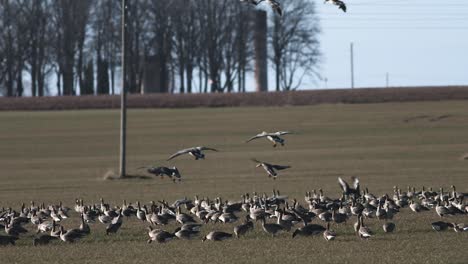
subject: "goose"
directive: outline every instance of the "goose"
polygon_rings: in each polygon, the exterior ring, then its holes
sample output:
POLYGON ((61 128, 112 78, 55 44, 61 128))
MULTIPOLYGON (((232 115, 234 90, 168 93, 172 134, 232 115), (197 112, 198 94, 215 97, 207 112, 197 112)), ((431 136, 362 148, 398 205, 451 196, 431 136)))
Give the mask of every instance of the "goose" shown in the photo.
POLYGON ((106 227, 106 235, 108 235, 112 233, 116 233, 120 228, 122 225, 122 220, 120 215, 118 216, 112 220, 110 224, 106 227))
POLYGON ((233 213, 228 212, 230 213, 222 213, 218 218, 221 222, 226 223, 233 223, 237 221, 238 219, 238 217, 233 213))
POLYGON ((293 232, 292 237, 293 238, 298 235, 305 236, 318 235, 323 233, 326 229, 326 228, 320 225, 316 224, 309 224, 303 223, 305 224, 304 226, 297 229, 293 232))
POLYGON ((50 236, 58 238, 60 238, 60 234, 61 230, 60 229, 56 230, 56 225, 55 221, 52 221, 52 230, 50 232, 50 236))
POLYGON ((11 236, 7 235, 9 236, 0 235, 0 245, 7 245, 12 244, 10 245, 15 245, 15 241, 19 239, 20 238, 13 236, 11 236))
POLYGON ((182 224, 191 223, 196 223, 196 222, 193 218, 193 217, 187 214, 183 213, 181 213, 181 209, 182 208, 178 207, 176 215, 176 221, 182 224))
POLYGON ((200 230, 202 226, 201 224, 188 223, 183 225, 182 224, 181 230, 197 231, 201 231, 200 230))
POLYGON ((149 226, 147 227, 148 231, 149 240, 146 242, 150 243, 151 243, 151 242, 156 240, 156 237, 159 232, 161 232, 161 230, 159 229, 153 229, 153 227, 149 226))
POLYGON ((463 232, 468 231, 468 225, 467 225, 463 223, 457 224, 455 223, 451 223, 455 232, 463 232))
POLYGON ((147 172, 154 175, 159 176, 162 178, 165 176, 166 176, 172 179, 173 181, 174 182, 179 181, 180 183, 181 179, 181 175, 179 171, 175 166, 171 168, 162 166, 158 167, 154 166, 150 166, 148 167, 140 167, 137 169, 147 169, 147 172))
POLYGON ((123 204, 121 210, 121 214, 126 217, 128 218, 129 217, 136 214, 136 212, 132 205, 127 205, 127 204, 126 200, 123 200, 123 204))
MULTIPOLYGON (((136 215, 139 220, 144 221, 146 220, 146 210, 142 210, 140 204, 139 200, 138 202, 137 200, 137 210, 136 215)), ((144 209, 146 208, 145 206, 144 209)))
POLYGON ((269 177, 273 177, 274 180, 276 180, 277 174, 278 173, 274 170, 282 170, 290 168, 290 166, 275 165, 264 162, 259 161, 255 159, 253 159, 251 160, 257 163, 256 167, 263 167, 263 169, 267 172, 268 176, 269 177))
POLYGON ((53 226, 53 222, 49 221, 44 221, 41 219, 39 224, 37 226, 37 233, 39 233, 43 232, 43 233, 51 231, 53 226))
POLYGON ((432 229, 436 231, 444 231, 448 229, 448 227, 453 227, 453 225, 454 224, 441 221, 437 221, 432 223, 431 224, 432 229))
POLYGON ((289 134, 293 134, 293 132, 285 131, 280 131, 273 133, 269 133, 265 131, 263 131, 263 132, 252 137, 245 142, 247 143, 253 140, 261 138, 265 138, 273 143, 273 147, 276 147, 278 143, 282 145, 280 146, 284 146, 285 141, 284 139, 279 136, 281 136, 289 134))
POLYGON ((150 230, 149 234, 150 238, 147 242, 150 243, 154 241, 155 241, 159 243, 164 243, 168 242, 174 238, 176 236, 173 234, 163 230, 159 230, 155 229, 156 230, 150 230))
POLYGON ((205 159, 205 155, 203 152, 203 151, 207 150, 216 151, 216 152, 219 151, 213 148, 212 148, 201 146, 197 146, 199 147, 194 147, 185 149, 178 151, 169 157, 167 160, 168 161, 174 158, 184 154, 188 154, 196 158, 194 159, 196 160, 201 159, 205 159))
POLYGON ((57 239, 57 237, 55 237, 45 234, 43 234, 37 238, 33 238, 33 246, 44 245, 50 244, 48 243, 51 241, 57 239))
POLYGON ((62 225, 60 228, 60 239, 65 242, 72 243, 79 239, 83 237, 84 234, 82 233, 78 230, 77 229, 73 229, 65 231, 62 225))
POLYGON ((208 234, 202 239, 203 242, 207 240, 218 241, 226 240, 227 239, 232 238, 233 235, 232 234, 220 231, 213 231, 208 234))
POLYGON ((323 221, 328 222, 332 221, 332 216, 333 214, 327 211, 320 213, 318 216, 319 219, 323 221))
POLYGON ((395 225, 394 223, 390 222, 385 222, 383 225, 383 229, 385 233, 390 233, 394 231, 396 226, 395 225))
POLYGON ((241 235, 245 235, 248 231, 253 229, 253 222, 250 221, 250 218, 248 214, 246 217, 246 221, 242 224, 234 227, 234 233, 238 239, 241 235))
POLYGON ((262 2, 266 1, 265 2, 270 5, 273 10, 274 11, 280 16, 282 16, 282 10, 280 5, 277 1, 273 0, 240 0, 240 2, 246 2, 252 4, 256 6, 262 2))
POLYGON ((340 0, 325 0, 325 3, 330 2, 330 3, 338 6, 339 8, 340 9, 344 11, 342 12, 346 12, 347 8, 344 2, 340 0))
POLYGON ((347 218, 347 214, 343 214, 343 213, 336 212, 336 210, 333 210, 332 213, 332 221, 339 224, 340 223, 346 222, 347 218))
POLYGON ((265 232, 272 235, 273 238, 278 232, 285 230, 284 227, 276 223, 266 223, 266 221, 264 217, 262 220, 262 227, 265 232))
POLYGON ((437 205, 435 209, 437 214, 441 217, 444 217, 445 215, 452 214, 449 210, 449 209, 441 204, 441 200, 438 200, 437 205))
POLYGON ((343 193, 346 197, 351 195, 352 196, 356 198, 361 196, 360 191, 360 183, 358 178, 356 177, 351 177, 351 178, 353 181, 353 188, 350 187, 349 184, 340 177, 338 177, 338 181, 343 193))
POLYGON ((190 239, 197 235, 198 235, 199 231, 191 230, 187 229, 183 229, 179 227, 175 230, 174 235, 180 239, 190 239))
POLYGON ((111 223, 113 218, 104 214, 105 213, 100 212, 98 218, 99 221, 104 224, 108 224, 111 223))
POLYGON ((359 237, 362 239, 369 239, 373 234, 371 230, 367 227, 364 224, 362 215, 360 215, 359 214, 357 223, 355 225, 355 229, 357 233, 358 237, 359 237))
POLYGON ((327 226, 325 231, 323 233, 323 238, 324 236, 325 240, 330 241, 335 239, 336 235, 336 233, 332 230, 330 230, 330 224, 331 223, 327 222, 327 226))
POLYGON ((424 210, 424 211, 428 211, 429 209, 426 207, 425 207, 418 203, 415 203, 412 199, 409 206, 412 211, 418 213, 424 210))
POLYGON ((81 214, 81 223, 79 229, 81 233, 86 234, 90 234, 90 229, 89 225, 85 222, 84 218, 84 214, 82 212, 81 214))
POLYGON ((292 226, 293 226, 291 219, 285 220, 289 217, 285 217, 284 212, 285 211, 279 210, 278 209, 279 216, 278 214, 277 224, 281 226, 285 231, 290 231, 292 226))
POLYGON ((7 221, 4 228, 7 235, 18 237, 21 234, 27 233, 29 231, 25 229, 25 228, 18 224, 12 224, 15 222, 10 219, 11 220, 7 220, 7 221))

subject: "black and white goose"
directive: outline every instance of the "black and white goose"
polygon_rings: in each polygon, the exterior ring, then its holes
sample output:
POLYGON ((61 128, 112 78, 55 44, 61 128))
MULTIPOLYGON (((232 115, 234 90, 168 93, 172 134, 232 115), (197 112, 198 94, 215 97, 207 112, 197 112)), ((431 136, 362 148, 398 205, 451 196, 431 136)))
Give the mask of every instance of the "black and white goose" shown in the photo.
POLYGON ((284 146, 285 141, 281 136, 289 134, 293 134, 293 132, 287 131, 280 131, 272 133, 269 133, 265 131, 263 131, 263 132, 252 137, 245 142, 247 143, 253 140, 261 138, 265 138, 273 143, 273 147, 276 147, 278 143, 279 144, 282 146, 284 146))
POLYGON ((339 8, 340 9, 344 11, 342 12, 346 12, 347 8, 346 9, 346 5, 343 1, 339 0, 325 0, 325 3, 329 2, 330 3, 338 6, 339 8))
POLYGON ((157 166, 159 167, 153 166, 146 166, 144 167, 140 167, 137 169, 147 169, 147 172, 156 176, 160 176, 162 179, 165 175, 166 176, 170 178, 175 182, 178 181, 176 180, 181 181, 181 176, 179 171, 175 166, 171 168, 162 166, 157 166))
POLYGON ((255 159, 253 159, 251 160, 257 163, 256 168, 261 167, 267 172, 268 176, 269 177, 273 177, 274 180, 276 180, 277 174, 276 170, 282 170, 290 168, 290 166, 284 165, 286 166, 280 165, 275 165, 268 163, 259 161, 255 159))
POLYGON ((270 5, 274 12, 275 11, 278 15, 282 16, 282 10, 280 5, 277 1, 273 0, 240 0, 240 2, 246 2, 252 4, 256 6, 262 2, 265 2, 270 5))
POLYGON ((207 150, 216 151, 216 152, 219 151, 213 148, 212 148, 201 146, 197 146, 199 147, 194 147, 181 150, 177 152, 170 156, 167 160, 168 161, 174 158, 184 154, 188 154, 196 158, 194 160, 203 159, 205 158, 205 153, 204 155, 203 151, 207 150))

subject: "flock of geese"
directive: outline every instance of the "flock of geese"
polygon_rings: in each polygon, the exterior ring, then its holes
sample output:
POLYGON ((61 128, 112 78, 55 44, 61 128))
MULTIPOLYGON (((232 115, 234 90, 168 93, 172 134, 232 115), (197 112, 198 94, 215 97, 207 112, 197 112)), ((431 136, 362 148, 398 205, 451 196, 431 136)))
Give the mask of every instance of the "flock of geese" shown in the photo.
MULTIPOLYGON (((123 224, 140 226, 143 231, 147 226, 147 242, 163 243, 176 239, 193 239, 199 237, 202 229, 210 229, 211 223, 221 222, 232 227, 232 232, 213 230, 202 237, 202 241, 208 240, 217 241, 248 236, 250 231, 257 228, 274 237, 280 233, 289 233, 292 238, 299 236, 313 236, 322 235, 326 241, 334 240, 339 234, 331 229, 331 225, 346 225, 354 219, 354 231, 358 238, 365 240, 372 238, 376 233, 365 223, 365 219, 380 219, 384 233, 391 233, 397 229, 393 220, 397 214, 405 210, 410 210, 415 213, 421 213, 425 211, 434 211, 442 220, 451 215, 467 215, 468 206, 464 201, 468 194, 457 192, 454 185, 449 193, 441 189, 437 192, 423 188, 419 191, 409 187, 406 192, 394 186, 393 196, 386 194, 379 196, 373 194, 366 188, 362 190, 358 179, 354 177, 352 186, 339 177, 338 182, 343 194, 335 200, 327 197, 321 189, 306 192, 303 204, 274 190, 272 195, 252 193, 243 194, 240 201, 227 201, 218 197, 214 199, 195 197, 191 200, 184 198, 170 204, 164 200, 143 205, 138 202, 129 205, 124 199, 122 206, 111 206, 101 198, 100 203, 86 205, 82 199, 76 199, 74 209, 66 207, 61 203, 46 205, 33 202, 28 207, 23 203, 19 209, 5 208, 0 209, 0 226, 6 234, 0 235, 0 245, 14 245, 18 239, 32 237, 28 233, 34 232, 32 243, 36 246, 49 244, 53 240, 71 243, 92 234, 90 225, 104 224, 106 236, 118 233, 123 224), (63 223, 68 221, 72 216, 79 217, 81 222, 78 228, 65 230, 63 223), (174 222, 179 226, 174 230, 169 230, 167 225, 174 222)), ((452 222, 438 221, 430 224, 436 232, 452 229, 456 232, 468 231, 468 225, 452 222)))
MULTIPOLYGON (((158 176, 162 178, 166 176, 173 180, 174 182, 181 181, 182 177, 177 167, 153 166, 143 166, 136 169, 146 169, 148 173, 158 176)), ((200 160, 205 159, 205 155, 204 151, 211 151, 218 152, 218 150, 216 149, 204 146, 198 146, 180 150, 171 155, 166 161, 169 161, 173 159, 182 155, 187 154, 191 156, 196 160, 200 160)), ((288 131, 279 131, 271 133, 264 131, 248 139, 246 143, 250 142, 254 140, 264 138, 273 143, 273 147, 275 147, 279 144, 284 147, 285 144, 285 140, 282 136, 295 133, 288 131)), ((256 167, 262 167, 270 178, 271 176, 275 181, 278 175, 276 171, 290 168, 290 165, 278 165, 272 164, 265 162, 260 161, 256 159, 250 159, 257 164, 256 167)))
MULTIPOLYGON (((275 12, 280 16, 282 16, 283 12, 281 6, 277 1, 273 0, 240 0, 240 2, 246 2, 256 6, 263 2, 267 3, 272 9, 275 12)), ((347 10, 346 5, 343 1, 339 0, 325 0, 324 3, 329 3, 335 5, 344 12, 347 10)))

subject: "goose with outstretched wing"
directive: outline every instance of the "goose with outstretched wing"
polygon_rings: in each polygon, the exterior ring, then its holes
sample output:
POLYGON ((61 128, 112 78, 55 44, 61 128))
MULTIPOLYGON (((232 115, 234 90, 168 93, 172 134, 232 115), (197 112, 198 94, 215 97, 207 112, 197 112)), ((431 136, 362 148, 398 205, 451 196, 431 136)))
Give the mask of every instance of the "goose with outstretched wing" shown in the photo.
POLYGON ((175 166, 171 168, 162 166, 156 167, 158 166, 143 166, 145 167, 140 167, 137 169, 147 169, 147 172, 154 175, 162 177, 167 176, 173 180, 175 182, 176 180, 181 181, 181 176, 179 171, 175 166))
POLYGON ((256 159, 250 159, 254 162, 257 163, 256 167, 261 167, 267 172, 268 176, 269 177, 273 177, 274 181, 275 180, 278 175, 276 171, 290 168, 290 166, 276 165, 275 165, 268 163, 259 161, 256 159))
POLYGON ((219 151, 213 148, 212 148, 201 146, 197 146, 199 147, 194 147, 185 149, 178 151, 169 157, 167 160, 168 161, 172 159, 181 155, 188 154, 196 158, 194 160, 203 159, 205 158, 205 154, 202 152, 206 150, 215 151, 219 151))
POLYGON ((356 177, 352 177, 353 183, 353 187, 350 187, 349 184, 340 177, 338 177, 338 181, 343 192, 343 194, 347 196, 352 195, 356 197, 360 197, 360 186, 359 179, 356 177))
POLYGON ((246 143, 247 143, 253 140, 261 138, 265 138, 273 143, 273 147, 276 147, 278 143, 282 145, 280 146, 284 146, 285 142, 285 141, 281 136, 287 135, 289 134, 293 134, 293 132, 287 131, 278 131, 273 133, 269 133, 265 131, 263 131, 263 132, 256 135, 247 140, 246 143))
POLYGON ((330 2, 330 3, 335 5, 338 6, 339 9, 343 10, 343 12, 346 12, 347 8, 345 3, 343 1, 339 0, 325 0, 325 3, 330 2))
POLYGON ((273 0, 240 0, 240 2, 246 2, 252 4, 256 6, 262 2, 266 2, 272 9, 275 12, 280 16, 282 16, 282 10, 281 6, 277 1, 273 0))

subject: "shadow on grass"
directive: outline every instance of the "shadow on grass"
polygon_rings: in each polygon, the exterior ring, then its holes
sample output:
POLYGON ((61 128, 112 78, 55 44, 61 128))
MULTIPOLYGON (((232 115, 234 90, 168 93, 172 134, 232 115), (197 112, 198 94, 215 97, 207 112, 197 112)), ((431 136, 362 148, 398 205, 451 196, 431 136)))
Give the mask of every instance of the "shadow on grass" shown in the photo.
POLYGON ((102 179, 103 180, 149 180, 154 179, 154 177, 145 175, 140 175, 136 174, 134 175, 128 174, 121 177, 121 176, 113 171, 107 171, 104 175, 102 179))

